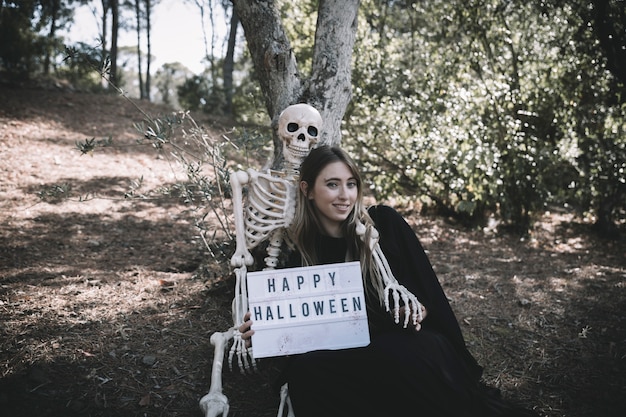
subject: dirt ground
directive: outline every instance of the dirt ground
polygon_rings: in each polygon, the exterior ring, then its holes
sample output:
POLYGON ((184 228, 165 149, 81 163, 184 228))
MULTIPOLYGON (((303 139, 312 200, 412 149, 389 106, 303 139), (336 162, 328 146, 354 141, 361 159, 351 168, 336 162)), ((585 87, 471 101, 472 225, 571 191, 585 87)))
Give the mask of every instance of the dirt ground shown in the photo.
MULTIPOLYGON (((211 257, 193 225, 198 216, 180 198, 163 196, 151 199, 124 198, 124 193, 141 177, 143 193, 185 178, 167 158, 158 157, 153 149, 134 145, 139 133, 132 126, 143 118, 139 111, 119 96, 92 95, 52 89, 22 89, 0 86, 0 414, 7 417, 82 416, 202 416, 197 402, 209 389, 212 358, 211 333, 229 328, 233 280, 227 260, 211 257), (75 142, 110 136, 118 146, 83 155, 76 149, 75 142)), ((485 369, 485 380, 509 397, 547 417, 614 417, 626 415, 626 242, 605 240, 593 235, 589 223, 564 212, 546 213, 527 239, 499 234, 492 229, 468 230, 445 219, 423 216, 410 209, 401 209, 423 242, 460 322, 469 347, 485 369)), ((230 416, 276 416, 278 399, 271 389, 272 360, 260 360, 260 373, 243 377, 238 371, 224 370, 224 390, 231 402, 230 416)), ((165 108, 141 102, 140 106, 152 114, 166 113, 165 108)))

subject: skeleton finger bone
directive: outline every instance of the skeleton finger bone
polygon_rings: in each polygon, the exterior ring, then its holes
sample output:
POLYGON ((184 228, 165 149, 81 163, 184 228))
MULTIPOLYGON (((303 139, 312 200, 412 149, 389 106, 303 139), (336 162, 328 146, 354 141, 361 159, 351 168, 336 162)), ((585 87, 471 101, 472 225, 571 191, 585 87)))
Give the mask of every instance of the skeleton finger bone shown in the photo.
POLYGON ((235 329, 233 339, 233 344, 229 352, 229 366, 232 372, 232 365, 236 356, 237 364, 241 374, 245 374, 257 370, 256 362, 252 354, 252 349, 245 346, 245 342, 242 338, 239 330, 235 329))

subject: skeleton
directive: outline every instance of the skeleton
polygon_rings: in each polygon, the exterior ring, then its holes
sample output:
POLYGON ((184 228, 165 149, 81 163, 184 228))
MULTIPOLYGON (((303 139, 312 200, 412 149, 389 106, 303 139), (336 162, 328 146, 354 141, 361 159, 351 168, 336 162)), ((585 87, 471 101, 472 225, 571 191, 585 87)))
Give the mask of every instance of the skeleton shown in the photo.
MULTIPOLYGON (((278 134, 283 144, 284 168, 281 172, 273 170, 262 172, 251 169, 235 172, 231 177, 233 199, 236 245, 235 252, 231 259, 231 265, 235 268, 236 286, 232 309, 234 326, 225 332, 217 332, 212 335, 211 342, 214 346, 214 359, 209 393, 201 399, 200 406, 206 417, 227 416, 229 410, 228 399, 222 392, 222 366, 228 342, 234 340, 228 358, 230 367, 236 355, 240 370, 244 373, 257 367, 250 348, 246 347, 238 329, 248 308, 246 282, 247 268, 255 262, 250 251, 264 242, 268 241, 265 269, 273 269, 277 266, 280 248, 295 211, 295 194, 297 189, 298 169, 302 161, 317 143, 322 126, 322 118, 317 110, 306 104, 296 104, 286 108, 280 115, 278 121, 278 134), (243 206, 243 186, 248 186, 247 205, 243 206)), ((282 415, 286 403, 288 416, 294 417, 285 385, 281 391, 281 403, 278 415, 282 415)))
MULTIPOLYGON (((235 172, 231 177, 233 197, 236 249, 231 261, 236 276, 235 293, 232 308, 234 326, 224 332, 215 332, 210 339, 214 347, 214 356, 210 390, 200 401, 200 407, 207 417, 227 416, 229 409, 228 399, 222 392, 222 366, 228 343, 233 339, 228 358, 230 369, 235 358, 242 373, 257 369, 251 348, 247 348, 239 330, 248 307, 246 282, 247 270, 254 262, 251 250, 268 241, 265 269, 274 269, 277 265, 282 243, 287 239, 287 230, 294 218, 299 167, 302 161, 317 144, 322 125, 322 118, 317 110, 306 104, 297 104, 287 107, 280 115, 278 121, 278 134, 283 143, 284 167, 282 171, 271 170, 262 172, 251 169, 235 172), (247 206, 243 205, 243 186, 248 186, 247 206)), ((387 311, 393 311, 395 322, 399 324, 400 299, 406 308, 403 326, 407 326, 410 320, 415 324, 422 318, 422 307, 416 297, 396 281, 378 243, 378 235, 374 228, 369 242, 377 268, 377 277, 384 285, 385 304, 387 311)), ((295 417, 288 394, 287 383, 281 388, 281 401, 278 413, 279 417, 286 411, 288 417, 295 417)), ((367 228, 359 222, 356 233, 364 240, 367 228)))

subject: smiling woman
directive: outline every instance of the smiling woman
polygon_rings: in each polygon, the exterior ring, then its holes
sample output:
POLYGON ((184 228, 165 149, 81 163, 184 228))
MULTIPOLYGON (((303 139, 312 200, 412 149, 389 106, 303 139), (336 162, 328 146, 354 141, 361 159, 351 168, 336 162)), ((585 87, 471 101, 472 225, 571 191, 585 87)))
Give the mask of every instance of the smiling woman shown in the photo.
POLYGON ((338 161, 329 164, 321 171, 315 180, 313 186, 309 188, 309 183, 305 181, 300 182, 301 190, 306 196, 314 208, 317 214, 317 218, 326 234, 332 237, 342 237, 342 225, 352 210, 359 193, 358 190, 358 183, 349 167, 342 162, 338 161))
MULTIPOLYGON (((294 266, 325 265, 350 261, 360 261, 370 339, 369 343, 349 349, 317 349, 290 356, 276 385, 287 386, 296 417, 401 415, 411 408, 424 417, 529 417, 537 415, 501 400, 498 391, 481 383, 482 369, 467 348, 458 322, 425 252, 411 227, 393 208, 381 205, 365 208, 362 201, 362 182, 360 172, 351 157, 340 148, 322 145, 312 150, 302 163, 300 169, 300 190, 291 232, 295 247, 289 262, 294 266)), ((254 319, 268 319, 253 311, 248 313, 239 329, 243 339, 254 347, 254 319)))

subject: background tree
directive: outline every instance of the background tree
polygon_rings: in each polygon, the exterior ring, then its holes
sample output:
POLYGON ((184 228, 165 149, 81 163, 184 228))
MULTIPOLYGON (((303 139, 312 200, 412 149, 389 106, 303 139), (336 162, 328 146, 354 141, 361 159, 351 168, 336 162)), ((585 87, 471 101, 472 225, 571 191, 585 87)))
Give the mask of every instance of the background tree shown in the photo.
POLYGON ((71 4, 74 2, 72 1, 53 0, 41 2, 41 8, 40 10, 42 22, 46 22, 48 27, 45 45, 45 54, 43 58, 43 72, 46 76, 50 74, 50 67, 55 57, 62 49, 62 45, 57 36, 58 29, 64 27, 69 22, 72 12, 71 4))
POLYGON ((71 4, 57 0, 53 2, 34 0, 26 1, 0 2, 0 39, 0 70, 6 73, 11 79, 27 79, 36 73, 49 74, 53 56, 60 49, 61 43, 57 36, 57 31, 68 24, 71 4))
POLYGON ((157 70, 154 79, 158 93, 156 99, 160 102, 167 104, 175 108, 193 109, 189 106, 181 106, 179 96, 177 93, 177 86, 184 85, 185 81, 194 77, 194 73, 182 64, 177 62, 175 63, 167 63, 157 70))
POLYGON ((142 5, 142 0, 135 0, 134 4, 135 10, 136 33, 137 35, 137 48, 136 46, 137 55, 138 71, 137 71, 139 87, 139 98, 142 99, 146 98, 146 94, 142 70, 142 63, 143 59, 141 49, 142 12, 141 3, 142 5))
MULTIPOLYGON (((237 39, 237 31, 239 24, 239 20, 229 0, 187 0, 198 8, 202 31, 204 47, 204 60, 208 66, 207 70, 199 77, 209 77, 201 83, 209 87, 205 92, 209 95, 204 98, 203 110, 208 113, 233 115, 233 75, 235 64, 235 50, 237 39), (228 22, 230 28, 226 37, 226 49, 221 59, 218 55, 219 26, 218 22, 222 20, 228 22)), ((186 93, 191 93, 192 85, 199 85, 198 80, 194 80, 185 86, 186 93)))
MULTIPOLYGON (((111 0, 101 0, 101 7, 102 13, 100 17, 101 21, 100 30, 101 28, 100 38, 101 58, 100 60, 103 64, 103 68, 109 60, 108 40, 109 26, 108 20, 109 16, 109 12, 111 4, 111 0)), ((103 77, 102 79, 103 87, 106 88, 108 87, 108 83, 107 79, 103 77)), ((96 16, 96 9, 92 7, 92 13, 96 16)), ((104 70, 108 72, 108 68, 104 70)))
POLYGON ((239 25, 239 19, 237 14, 232 6, 230 9, 229 33, 227 43, 227 51, 223 63, 223 67, 224 93, 225 97, 224 114, 233 116, 233 96, 234 92, 233 77, 235 57, 235 51, 237 40, 237 33, 239 25))
POLYGON ((590 37, 592 25, 579 21, 575 7, 520 2, 480 1, 429 2, 365 0, 360 11, 362 24, 358 33, 359 59, 354 62, 355 97, 348 111, 346 145, 357 155, 373 181, 373 191, 380 197, 395 195, 415 195, 425 207, 472 222, 481 222, 491 213, 521 233, 528 229, 533 218, 552 205, 575 205, 582 213, 599 211, 595 203, 601 195, 612 199, 611 211, 613 218, 625 208, 623 193, 610 191, 623 188, 623 175, 624 120, 622 107, 601 98, 616 91, 615 78, 605 69, 596 40, 590 37))
POLYGON ((211 77, 211 81, 214 83, 217 78, 217 68, 215 64, 216 56, 215 52, 216 44, 216 38, 215 9, 214 0, 192 0, 195 5, 198 9, 200 13, 200 17, 204 46, 204 58, 209 65, 209 72, 211 77), (207 25, 210 30, 210 40, 207 32, 207 25), (206 21, 208 18, 208 24, 206 21))
MULTIPOLYGON (((616 220, 623 217, 626 204, 626 10, 623 1, 595 0, 591 2, 580 1, 572 3, 569 24, 575 31, 573 36, 574 42, 569 45, 569 54, 578 57, 577 65, 571 67, 564 84, 568 88, 564 92, 574 105, 568 106, 568 117, 576 122, 571 128, 576 139, 579 152, 575 160, 575 166, 579 174, 574 184, 577 205, 594 213, 598 230, 604 235, 618 236, 616 220)), ((563 11, 564 6, 557 2, 554 7, 563 11)))
POLYGON ((111 82, 115 85, 119 85, 118 66, 118 43, 119 27, 120 23, 119 16, 120 11, 119 4, 119 0, 110 0, 111 18, 111 38, 110 61, 110 78, 111 82))
POLYGON ((146 32, 146 43, 147 47, 146 60, 145 87, 145 94, 144 98, 150 101, 151 93, 151 50, 152 46, 151 39, 151 22, 153 6, 157 3, 157 0, 145 0, 145 18, 146 24, 145 28, 146 32))
MULTIPOLYGON (((317 11, 318 15, 314 52, 310 76, 305 78, 300 72, 288 38, 274 1, 250 1, 234 0, 233 4, 243 26, 248 46, 264 99, 266 109, 274 123, 282 110, 289 105, 300 102, 306 102, 319 109, 324 121, 323 140, 328 143, 336 144, 341 141, 341 121, 351 97, 351 60, 357 26, 358 0, 320 0, 317 11)), ((282 149, 276 134, 274 132, 274 166, 282 164, 282 149)))
MULTIPOLYGON (((180 93, 180 105, 212 113, 232 112, 235 123, 259 123, 262 130, 268 126, 264 108, 273 122, 284 107, 295 102, 308 102, 319 108, 327 123, 324 140, 348 147, 371 181, 371 193, 380 200, 394 197, 477 226, 489 220, 524 234, 540 214, 553 208, 572 210, 594 222, 602 233, 614 236, 626 217, 626 115, 624 2, 607 0, 542 1, 461 0, 420 2, 413 0, 313 1, 234 1, 194 0, 211 12, 205 36, 209 66, 204 74, 179 78, 184 72, 169 66, 159 69, 156 98, 176 103, 173 93, 180 93), (209 49, 208 34, 223 13, 230 26, 221 50, 213 33, 209 49), (237 49, 237 18, 241 19, 248 48, 240 54, 237 49)), ((0 4, 0 69, 4 76, 25 79, 50 72, 51 77, 66 77, 80 88, 92 88, 93 80, 85 69, 89 66, 105 67, 111 54, 110 0, 94 0, 80 3, 103 6, 103 14, 95 7, 102 38, 101 57, 96 57, 87 45, 73 45, 82 58, 64 61, 57 48, 64 40, 57 36, 77 1, 59 1, 58 13, 52 11, 57 3, 28 0, 0 4)), ((150 92, 150 39, 144 49, 142 35, 150 33, 145 9, 157 3, 146 0, 133 3, 138 31, 138 59, 126 59, 120 74, 146 75, 142 91, 150 92)), ((129 1, 120 2, 119 31, 129 30, 124 18, 130 15, 129 1)), ((281 164, 280 145, 273 134, 275 167, 281 164)))

